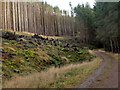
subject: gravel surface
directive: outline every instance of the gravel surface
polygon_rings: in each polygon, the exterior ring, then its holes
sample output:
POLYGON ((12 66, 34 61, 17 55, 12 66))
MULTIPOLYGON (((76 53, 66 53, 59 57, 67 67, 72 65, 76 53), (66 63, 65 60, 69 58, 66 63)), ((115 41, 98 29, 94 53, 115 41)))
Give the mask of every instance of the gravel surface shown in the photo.
POLYGON ((101 64, 100 68, 95 71, 85 82, 81 84, 78 88, 118 88, 118 61, 114 58, 113 57, 106 54, 105 53, 96 51, 95 53, 103 58, 103 61, 104 59, 102 66, 101 64))

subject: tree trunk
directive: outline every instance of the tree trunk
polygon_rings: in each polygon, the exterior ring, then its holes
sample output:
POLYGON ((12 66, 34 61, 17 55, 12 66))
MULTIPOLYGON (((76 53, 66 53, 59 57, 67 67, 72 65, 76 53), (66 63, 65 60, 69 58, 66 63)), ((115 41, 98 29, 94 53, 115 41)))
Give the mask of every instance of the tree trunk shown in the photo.
POLYGON ((10 14, 10 4, 9 0, 8 0, 7 5, 7 17, 8 21, 7 19, 8 24, 8 28, 10 31, 11 27, 11 22, 10 17, 11 19, 10 14))
POLYGON ((2 2, 0 2, 0 29, 2 29, 2 2))
POLYGON ((22 29, 21 27, 22 30, 20 31, 24 32, 24 14, 23 16, 24 12, 24 6, 23 8, 24 4, 22 1, 21 8, 21 17, 22 21, 21 19, 22 24, 21 22, 22 29))
POLYGON ((16 28, 15 23, 15 4, 13 0, 13 21, 14 33, 16 31, 15 28, 16 28))
POLYGON ((19 18, 19 32, 21 32, 21 11, 20 7, 21 5, 20 4, 22 3, 18 2, 18 6, 19 18))
POLYGON ((33 5, 34 9, 33 7, 34 12, 33 10, 33 15, 34 27, 34 32, 36 35, 36 9, 35 5, 33 5))
POLYGON ((111 39, 110 38, 110 42, 112 53, 113 51, 113 44, 111 39))
POLYGON ((25 22, 24 27, 25 25, 24 31, 27 32, 28 32, 28 15, 27 11, 28 13, 27 8, 27 2, 25 2, 24 5, 24 24, 25 22))
POLYGON ((120 39, 118 39, 116 40, 117 46, 117 52, 120 53, 120 45, 118 40, 120 40, 120 39))
POLYGON ((6 0, 5 1, 5 13, 4 11, 5 15, 5 30, 7 30, 7 18, 6 11, 7 13, 6 6, 6 0))
POLYGON ((16 25, 16 31, 18 31, 18 2, 15 2, 15 13, 16 11, 15 15, 16 25))

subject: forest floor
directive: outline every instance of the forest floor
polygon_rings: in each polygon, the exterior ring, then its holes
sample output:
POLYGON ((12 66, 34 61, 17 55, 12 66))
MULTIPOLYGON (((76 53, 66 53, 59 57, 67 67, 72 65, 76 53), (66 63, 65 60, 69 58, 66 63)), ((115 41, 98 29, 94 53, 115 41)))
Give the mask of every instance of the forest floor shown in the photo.
POLYGON ((97 51, 96 53, 104 59, 104 61, 100 68, 93 73, 94 74, 90 76, 84 83, 79 86, 79 88, 118 88, 118 74, 120 71, 118 71, 118 60, 115 59, 115 57, 119 57, 115 55, 110 53, 102 52, 97 51))

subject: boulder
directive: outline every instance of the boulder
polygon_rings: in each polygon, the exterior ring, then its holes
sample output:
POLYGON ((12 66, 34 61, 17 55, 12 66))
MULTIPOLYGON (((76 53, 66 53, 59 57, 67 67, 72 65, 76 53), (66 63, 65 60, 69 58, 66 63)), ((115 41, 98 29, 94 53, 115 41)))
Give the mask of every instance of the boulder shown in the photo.
POLYGON ((43 38, 43 37, 36 34, 33 36, 32 37, 32 38, 41 39, 41 40, 45 40, 45 38, 43 38))
POLYGON ((6 33, 2 35, 2 39, 3 38, 10 40, 16 40, 17 38, 15 34, 16 33, 7 32, 6 33))

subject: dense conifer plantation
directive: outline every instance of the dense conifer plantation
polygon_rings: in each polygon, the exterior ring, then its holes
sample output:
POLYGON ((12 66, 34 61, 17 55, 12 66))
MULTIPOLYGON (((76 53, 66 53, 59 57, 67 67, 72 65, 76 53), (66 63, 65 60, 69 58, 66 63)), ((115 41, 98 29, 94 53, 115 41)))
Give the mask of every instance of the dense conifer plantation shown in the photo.
POLYGON ((77 31, 80 32, 80 39, 85 43, 94 44, 99 47, 101 47, 108 51, 117 52, 119 52, 120 50, 120 33, 118 24, 120 24, 119 21, 119 13, 120 7, 118 2, 96 2, 94 7, 92 10, 87 2, 86 5, 79 5, 74 9, 76 14, 76 24, 81 26, 79 27, 81 28, 76 27, 77 31))
POLYGON ((60 7, 53 7, 46 3, 42 2, 0 2, 0 8, 1 6, 0 15, 0 22, 1 20, 0 28, 6 30, 11 30, 21 32, 29 32, 38 34, 47 35, 61 36, 70 35, 68 36, 73 35, 74 31, 74 21, 72 17, 71 17, 66 13, 64 13, 68 11, 63 12, 58 8, 60 7))

